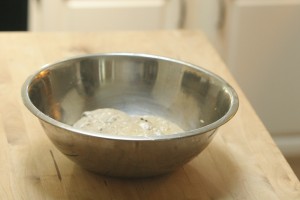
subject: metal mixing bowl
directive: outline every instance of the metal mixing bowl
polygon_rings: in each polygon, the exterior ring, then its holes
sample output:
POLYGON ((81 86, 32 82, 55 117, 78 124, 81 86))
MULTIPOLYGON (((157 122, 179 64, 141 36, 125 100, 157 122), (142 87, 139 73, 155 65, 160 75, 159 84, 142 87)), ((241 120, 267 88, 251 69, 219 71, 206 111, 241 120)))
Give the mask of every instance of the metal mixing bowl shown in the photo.
POLYGON ((87 55, 69 59, 45 66, 27 79, 22 88, 22 96, 24 104, 40 121, 45 132, 56 147, 65 155, 79 165, 91 171, 111 176, 132 177, 146 177, 170 172, 183 165, 200 153, 209 143, 212 139, 216 129, 231 119, 238 109, 238 99, 235 90, 221 78, 206 70, 188 63, 157 56, 141 54, 113 53, 107 54, 87 55), (93 110, 100 108, 115 108, 131 114, 149 114, 163 117, 177 124, 186 131, 171 135, 147 137, 137 136, 121 136, 89 132, 72 127, 73 123, 79 119, 84 111, 93 110))

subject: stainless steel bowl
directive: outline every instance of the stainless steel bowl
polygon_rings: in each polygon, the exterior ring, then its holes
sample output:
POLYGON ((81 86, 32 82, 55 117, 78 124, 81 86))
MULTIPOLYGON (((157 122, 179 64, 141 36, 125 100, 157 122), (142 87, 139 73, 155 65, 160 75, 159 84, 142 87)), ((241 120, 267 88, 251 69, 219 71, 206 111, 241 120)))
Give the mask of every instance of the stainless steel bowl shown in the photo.
POLYGON ((79 165, 91 171, 111 176, 132 177, 143 177, 161 174, 172 171, 188 162, 202 151, 207 146, 214 136, 216 129, 224 124, 233 117, 238 108, 238 98, 234 89, 221 78, 214 74, 197 66, 184 62, 157 56, 141 54, 112 53, 108 54, 87 55, 69 59, 45 66, 27 79, 22 88, 22 96, 24 104, 40 121, 45 132, 56 147, 65 155, 79 165), (73 128, 72 124, 79 119, 84 111, 97 109, 98 108, 115 108, 131 114, 149 114, 163 117, 181 126, 186 131, 172 135, 147 137, 131 136, 120 136, 95 133, 73 128))

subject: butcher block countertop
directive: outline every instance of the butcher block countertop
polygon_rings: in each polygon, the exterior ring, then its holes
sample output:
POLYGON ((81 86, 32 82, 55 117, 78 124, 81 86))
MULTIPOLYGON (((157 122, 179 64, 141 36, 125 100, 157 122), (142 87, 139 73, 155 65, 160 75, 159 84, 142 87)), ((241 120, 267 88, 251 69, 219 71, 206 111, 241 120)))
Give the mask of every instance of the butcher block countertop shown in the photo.
POLYGON ((176 200, 187 199, 191 200, 214 199, 257 200, 300 199, 300 185, 299 181, 239 87, 221 59, 200 31, 155 31, 151 32, 112 32, 90 33, 46 33, 6 32, 0 33, 0 93, 1 97, 0 114, 0 199, 7 200, 74 199, 90 200, 94 199, 163 200, 167 199, 176 200), (169 57, 189 62, 203 67, 221 76, 235 88, 239 96, 240 104, 239 110, 233 119, 217 131, 216 135, 211 144, 199 155, 183 167, 173 173, 157 177, 144 179, 121 179, 106 177, 94 174, 83 169, 67 159, 56 149, 44 133, 36 117, 31 114, 24 106, 21 99, 21 86, 28 76, 45 64, 57 61, 68 57, 90 53, 102 53, 104 52, 129 52, 146 53, 169 57))

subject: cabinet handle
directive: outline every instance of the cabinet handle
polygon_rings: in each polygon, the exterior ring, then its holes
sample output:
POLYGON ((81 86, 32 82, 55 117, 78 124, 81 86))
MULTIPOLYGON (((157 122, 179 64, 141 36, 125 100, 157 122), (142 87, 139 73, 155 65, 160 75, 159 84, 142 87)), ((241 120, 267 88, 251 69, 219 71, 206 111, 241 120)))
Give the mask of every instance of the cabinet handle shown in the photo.
POLYGON ((186 15, 187 7, 186 3, 187 4, 186 0, 180 0, 179 5, 180 3, 179 7, 180 5, 179 15, 178 24, 178 28, 182 29, 183 28, 184 28, 186 21, 186 15))
POLYGON ((225 24, 226 18, 227 13, 226 4, 225 0, 219 0, 219 14, 218 21, 217 25, 218 23, 217 28, 220 30, 222 30, 225 24))

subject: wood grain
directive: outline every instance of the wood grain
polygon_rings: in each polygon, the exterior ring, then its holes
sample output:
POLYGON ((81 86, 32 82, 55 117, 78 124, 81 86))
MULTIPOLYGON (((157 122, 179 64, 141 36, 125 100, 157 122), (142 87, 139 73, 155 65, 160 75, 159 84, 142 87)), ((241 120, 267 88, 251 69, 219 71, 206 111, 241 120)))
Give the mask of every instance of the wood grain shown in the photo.
POLYGON ((158 31, 154 32, 113 32, 91 33, 0 33, 0 95, 1 99, 0 110, 0 199, 131 199, 187 199, 191 200, 202 199, 283 199, 300 199, 300 183, 246 98, 220 58, 207 41, 203 34, 197 31, 158 31), (23 83, 28 76, 44 64, 60 60, 67 57, 89 53, 100 53, 102 52, 132 52, 156 54, 186 61, 203 67, 221 76, 231 84, 237 90, 240 100, 240 108, 235 117, 223 127, 219 129, 215 138, 205 151, 183 167, 173 173, 154 178, 130 180, 105 177, 91 173, 82 169, 67 159, 53 146, 44 133, 37 119, 27 111, 21 100, 20 91, 23 83))

